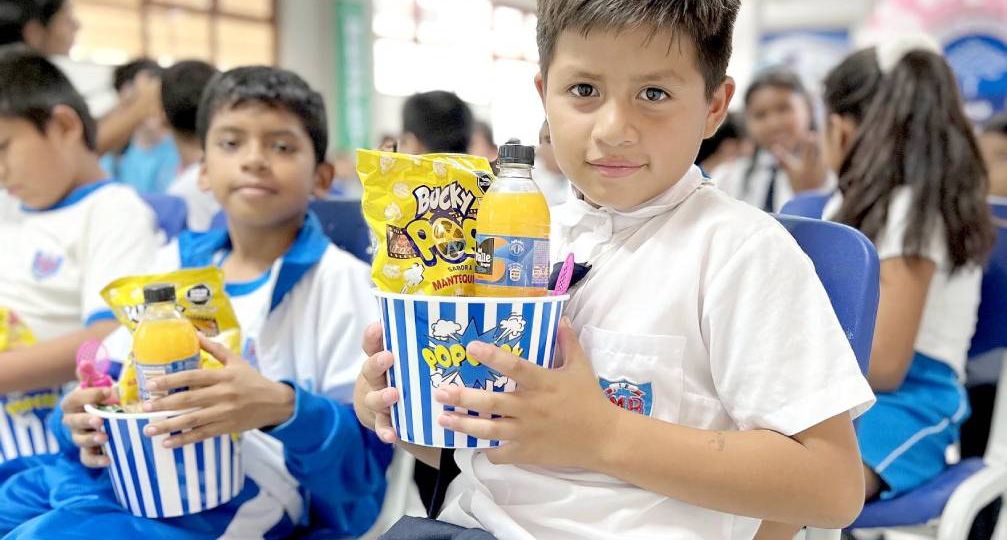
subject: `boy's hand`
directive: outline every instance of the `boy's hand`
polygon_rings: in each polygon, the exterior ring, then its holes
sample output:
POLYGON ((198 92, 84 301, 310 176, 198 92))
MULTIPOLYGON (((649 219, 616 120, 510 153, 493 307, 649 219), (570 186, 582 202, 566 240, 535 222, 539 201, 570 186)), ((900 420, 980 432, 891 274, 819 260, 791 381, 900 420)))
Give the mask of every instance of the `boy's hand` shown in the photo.
POLYGON ((63 424, 70 429, 73 443, 80 448, 80 460, 83 465, 92 468, 101 468, 109 465, 109 458, 102 452, 102 445, 107 442, 108 438, 104 431, 102 418, 85 412, 84 405, 91 405, 96 406, 105 402, 113 397, 114 393, 111 388, 90 388, 86 389, 78 388, 66 396, 63 400, 61 406, 63 413, 63 424))
POLYGON ((190 370, 155 378, 148 383, 148 389, 161 391, 184 387, 188 390, 163 397, 144 404, 145 412, 197 409, 188 413, 148 425, 144 430, 144 435, 151 436, 166 433, 177 433, 164 441, 164 447, 174 448, 224 434, 279 425, 289 419, 294 412, 295 392, 290 386, 264 377, 245 360, 225 347, 200 336, 201 347, 224 364, 224 368, 190 370))
POLYGON ((620 409, 612 405, 602 392, 590 362, 568 321, 564 317, 558 333, 559 352, 563 360, 562 367, 550 370, 540 367, 491 345, 483 343, 471 343, 467 350, 473 358, 517 382, 517 390, 511 394, 450 386, 436 390, 435 399, 443 404, 502 417, 493 419, 473 417, 463 413, 446 413, 440 416, 440 426, 480 438, 501 440, 502 446, 485 451, 492 463, 514 463, 549 466, 570 466, 596 470, 604 440, 611 431, 620 409))
POLYGON ((787 175, 794 193, 819 189, 824 186, 828 176, 828 168, 822 150, 822 145, 819 134, 812 132, 798 142, 796 149, 792 152, 780 146, 773 147, 771 151, 776 158, 780 166, 787 175))
POLYGON ((398 390, 388 387, 386 375, 394 361, 392 354, 383 348, 381 324, 375 323, 366 328, 363 341, 363 348, 368 357, 362 368, 355 392, 354 408, 361 423, 374 431, 383 442, 391 444, 398 440, 391 423, 391 406, 399 400, 398 390))

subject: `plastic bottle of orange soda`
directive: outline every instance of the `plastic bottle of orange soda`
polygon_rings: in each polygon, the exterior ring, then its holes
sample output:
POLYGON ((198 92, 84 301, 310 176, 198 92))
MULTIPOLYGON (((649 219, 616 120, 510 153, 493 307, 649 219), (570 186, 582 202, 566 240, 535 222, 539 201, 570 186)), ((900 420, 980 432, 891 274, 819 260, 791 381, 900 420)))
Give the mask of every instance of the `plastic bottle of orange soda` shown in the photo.
POLYGON ((547 295, 550 271, 549 256, 550 213, 546 199, 532 178, 532 169, 535 157, 534 147, 521 145, 519 141, 512 139, 499 149, 499 174, 480 203, 476 224, 477 235, 475 263, 475 292, 478 297, 533 297, 547 295))
MULTIPOLYGON (((175 286, 168 284, 152 284, 143 288, 145 311, 133 335, 133 353, 141 397, 144 401, 168 395, 167 391, 149 392, 146 387, 147 380, 155 377, 187 370, 199 369, 200 345, 195 327, 176 310, 176 297, 175 286)), ((186 390, 181 388, 170 393, 186 390)))

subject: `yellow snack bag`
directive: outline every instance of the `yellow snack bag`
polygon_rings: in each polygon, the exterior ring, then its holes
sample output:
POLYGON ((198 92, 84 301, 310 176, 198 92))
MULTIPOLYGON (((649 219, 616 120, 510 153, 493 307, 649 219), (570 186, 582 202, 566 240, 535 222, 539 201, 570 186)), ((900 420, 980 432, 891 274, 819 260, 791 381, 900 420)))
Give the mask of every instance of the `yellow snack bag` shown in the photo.
POLYGON ((379 151, 357 150, 357 169, 364 188, 362 200, 363 214, 378 240, 372 264, 372 278, 379 289, 395 293, 446 296, 471 296, 474 289, 475 224, 479 203, 492 181, 490 163, 484 158, 459 154, 432 154, 417 156, 379 151))
MULTIPOLYGON (((224 288, 223 272, 216 266, 181 270, 164 274, 126 277, 113 281, 102 290, 101 295, 112 310, 119 322, 128 328, 130 332, 134 332, 144 311, 143 287, 152 283, 168 283, 174 285, 177 293, 176 301, 183 314, 204 335, 214 341, 222 344, 237 354, 241 354, 241 330, 232 306, 224 288)), ((139 401, 135 365, 130 357, 120 375, 118 385, 120 401, 124 408, 139 401)), ((200 369, 215 369, 224 366, 206 352, 201 350, 200 369)))
POLYGON ((34 334, 30 330, 13 311, 7 308, 0 307, 0 352, 14 348, 33 345, 36 341, 34 334))

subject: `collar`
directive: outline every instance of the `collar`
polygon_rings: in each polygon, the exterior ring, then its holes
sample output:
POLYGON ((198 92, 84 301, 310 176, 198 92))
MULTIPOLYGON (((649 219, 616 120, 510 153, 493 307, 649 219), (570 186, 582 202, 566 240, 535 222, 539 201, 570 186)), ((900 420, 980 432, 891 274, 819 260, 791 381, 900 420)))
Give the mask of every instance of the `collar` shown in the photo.
POLYGON ((52 211, 68 207, 73 205, 79 202, 101 188, 114 182, 110 179, 106 179, 97 182, 93 182, 76 188, 69 193, 62 199, 50 207, 38 209, 28 207, 22 204, 21 210, 29 213, 36 213, 52 211))
MULTIPOLYGON (((303 225, 294 241, 279 261, 279 269, 273 288, 270 306, 270 312, 278 306, 286 295, 312 267, 320 261, 330 243, 329 239, 324 233, 320 221, 313 212, 308 211, 303 225)), ((183 268, 210 266, 214 264, 214 255, 220 251, 231 249, 231 242, 227 228, 219 228, 200 233, 186 231, 179 236, 178 241, 181 264, 183 268)))
POLYGON ((615 234, 633 228, 637 228, 654 217, 674 210, 707 181, 699 167, 693 165, 680 180, 659 196, 625 212, 609 208, 596 208, 581 198, 574 198, 555 209, 553 218, 559 226, 563 239, 569 241, 578 261, 588 261, 596 255, 597 248, 609 242, 615 234))

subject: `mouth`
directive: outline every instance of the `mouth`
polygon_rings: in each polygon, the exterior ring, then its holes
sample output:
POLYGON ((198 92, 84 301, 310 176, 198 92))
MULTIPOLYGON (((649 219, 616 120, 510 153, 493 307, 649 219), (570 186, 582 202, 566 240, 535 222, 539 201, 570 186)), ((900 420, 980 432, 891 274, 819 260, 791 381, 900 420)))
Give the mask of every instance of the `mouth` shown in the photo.
POLYGON ((596 160, 588 160, 587 163, 597 172, 602 176, 610 178, 623 178, 631 176, 646 167, 647 165, 628 160, 607 158, 596 160))
POLYGON ((261 197, 274 195, 278 192, 269 185, 263 184, 241 184, 232 189, 232 193, 234 193, 246 196, 257 197, 261 197))

